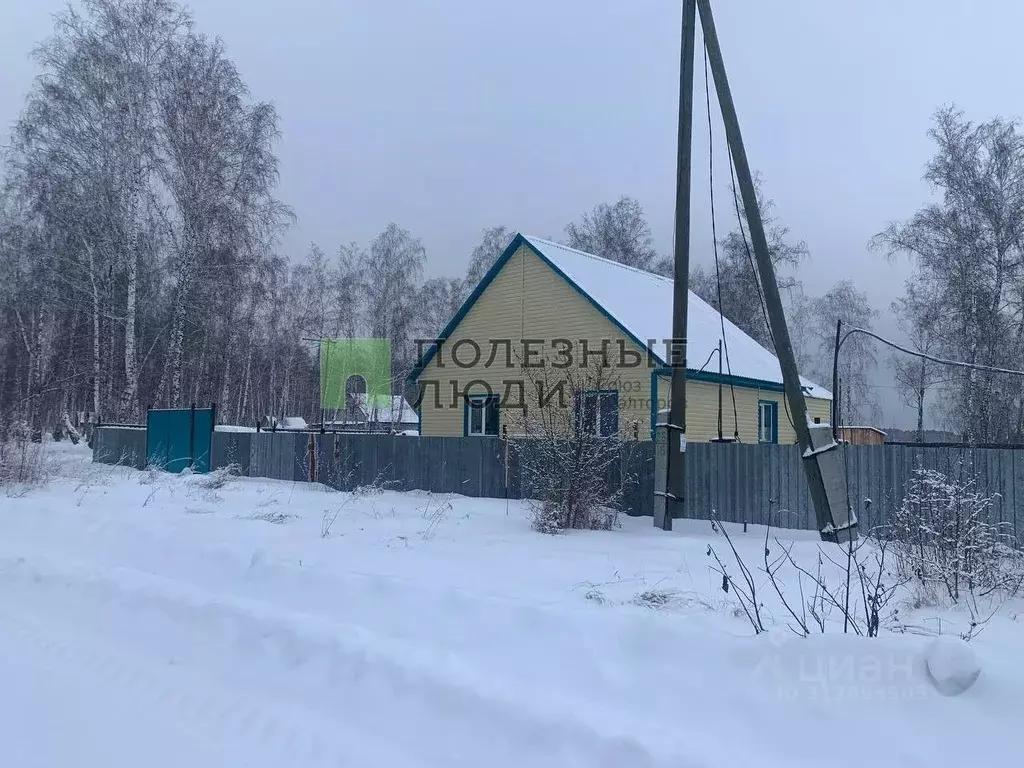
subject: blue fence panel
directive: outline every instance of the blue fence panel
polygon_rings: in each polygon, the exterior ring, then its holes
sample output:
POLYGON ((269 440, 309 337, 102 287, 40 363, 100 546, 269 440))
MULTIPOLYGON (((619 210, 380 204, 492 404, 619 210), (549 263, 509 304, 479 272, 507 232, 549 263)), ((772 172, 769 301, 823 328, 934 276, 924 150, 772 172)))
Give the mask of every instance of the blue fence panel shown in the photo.
POLYGON ((150 409, 147 413, 147 439, 146 464, 177 474, 189 466, 197 472, 208 472, 210 468, 214 413, 212 409, 150 409))
POLYGON ((214 425, 214 414, 212 409, 194 409, 193 414, 191 455, 193 462, 192 467, 194 472, 205 473, 211 469, 211 454, 214 425))

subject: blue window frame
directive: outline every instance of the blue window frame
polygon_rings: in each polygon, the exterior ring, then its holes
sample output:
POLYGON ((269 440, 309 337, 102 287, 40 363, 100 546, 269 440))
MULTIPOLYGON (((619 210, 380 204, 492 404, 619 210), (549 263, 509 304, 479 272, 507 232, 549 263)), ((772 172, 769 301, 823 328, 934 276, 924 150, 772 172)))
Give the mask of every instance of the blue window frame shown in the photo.
POLYGON ((618 434, 619 426, 619 402, 617 390, 593 390, 575 394, 574 415, 584 434, 605 437, 610 437, 618 434))
POLYGON ((466 395, 464 407, 464 436, 499 436, 499 395, 466 395))
POLYGON ((758 441, 762 443, 778 443, 778 403, 775 401, 759 400, 758 405, 758 441))

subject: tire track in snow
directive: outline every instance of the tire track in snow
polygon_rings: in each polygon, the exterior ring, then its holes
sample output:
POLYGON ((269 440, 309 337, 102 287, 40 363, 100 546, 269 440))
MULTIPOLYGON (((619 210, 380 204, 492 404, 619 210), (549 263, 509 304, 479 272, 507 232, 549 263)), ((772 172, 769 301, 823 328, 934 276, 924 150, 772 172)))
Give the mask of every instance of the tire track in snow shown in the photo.
POLYGON ((47 556, 62 551, 70 557, 121 565, 182 581, 212 592, 224 592, 278 605, 285 609, 372 627, 376 632, 417 645, 460 654, 486 669, 509 671, 506 639, 514 634, 528 634, 539 651, 523 665, 522 655, 507 674, 544 690, 554 680, 572 677, 586 685, 588 698, 625 704, 625 708, 640 709, 650 704, 655 712, 673 712, 686 705, 665 678, 666 664, 660 649, 682 647, 686 640, 674 627, 646 608, 635 608, 629 623, 611 622, 578 595, 567 601, 540 605, 518 594, 494 594, 463 584, 437 583, 418 577, 302 566, 295 558, 267 552, 258 544, 240 548, 175 529, 159 532, 135 519, 117 519, 88 515, 32 521, 29 529, 9 531, 14 552, 32 551, 45 539, 47 556), (648 694, 640 700, 634 678, 638 670, 648 682, 648 694), (628 648, 621 666, 613 654, 628 648), (619 674, 618 666, 632 670, 629 678, 619 674), (661 700, 649 701, 652 693, 661 700))
MULTIPOLYGON (((251 697, 222 699, 214 706, 226 728, 244 738, 269 738, 274 723, 288 723, 287 709, 298 706, 334 729, 346 723, 360 739, 376 734, 376 742, 400 745, 406 750, 382 762, 371 755, 352 764, 402 766, 413 753, 426 765, 464 766, 496 765, 501 757, 513 764, 641 768, 681 764, 679 754, 656 759, 643 744, 661 738, 638 740, 615 733, 644 733, 643 723, 618 721, 622 713, 603 711, 589 702, 555 697, 552 693, 502 684, 453 660, 403 645, 356 626, 348 626, 306 615, 283 613, 264 603, 219 596, 131 569, 108 569, 20 559, 0 563, 7 593, 20 598, 21 611, 43 617, 71 606, 70 625, 78 633, 84 625, 101 634, 103 626, 122 627, 130 636, 119 639, 141 649, 159 645, 161 632, 192 654, 183 662, 196 673, 217 673, 222 681, 290 706, 246 705, 251 697), (603 723, 602 733, 587 723, 603 723), (262 681, 251 673, 259 668, 262 681)), ((168 704, 177 711, 196 711, 209 702, 195 701, 193 693, 155 680, 162 698, 182 697, 168 704)), ((109 650, 87 665, 95 669, 104 661, 129 679, 146 678, 146 665, 125 667, 109 644, 109 650)), ((283 755, 283 743, 305 743, 310 733, 330 733, 291 722, 271 747, 283 755)), ((55 653, 75 653, 75 649, 57 640, 55 653)))
POLYGON ((367 734, 348 729, 342 721, 324 719, 317 711, 301 710, 251 694, 239 695, 214 684, 209 677, 196 670, 179 665, 162 668, 153 660, 121 646, 114 648, 79 627, 62 626, 57 620, 16 609, 9 601, 0 606, 5 650, 16 648, 19 664, 36 664, 94 690, 118 694, 140 708, 157 712, 188 726, 191 733, 229 747, 243 745, 248 766, 256 754, 260 766, 374 766, 398 766, 402 768, 422 768, 424 763, 382 741, 368 741, 367 734))

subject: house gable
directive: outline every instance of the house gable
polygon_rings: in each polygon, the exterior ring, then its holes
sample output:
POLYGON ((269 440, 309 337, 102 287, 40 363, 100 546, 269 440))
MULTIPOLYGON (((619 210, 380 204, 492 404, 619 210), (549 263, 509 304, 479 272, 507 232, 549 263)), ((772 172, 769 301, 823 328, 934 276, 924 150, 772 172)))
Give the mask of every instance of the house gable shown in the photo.
MULTIPOLYGON (((571 288, 609 323, 614 327, 617 336, 631 340, 642 353, 648 353, 647 345, 626 328, 601 305, 581 288, 528 240, 521 232, 511 242, 484 276, 470 295, 438 336, 442 340, 451 339, 461 323, 513 257, 523 249, 540 261, 571 288)), ((422 359, 409 375, 409 380, 416 380, 435 357, 439 347, 435 344, 427 350, 422 359)), ((652 349, 649 353, 660 367, 666 364, 652 349)))
MULTIPOLYGON (((440 352, 436 351, 416 374, 422 395, 419 407, 424 435, 459 435, 465 432, 462 394, 503 394, 502 402, 538 403, 538 385, 551 386, 550 376, 562 379, 554 366, 540 370, 523 369, 523 338, 534 342, 528 347, 531 359, 564 359, 559 339, 571 344, 572 368, 577 371, 583 362, 584 343, 589 352, 587 366, 595 374, 604 342, 613 371, 605 371, 606 382, 620 381, 620 427, 647 436, 649 417, 648 392, 650 371, 643 358, 643 350, 571 284, 555 272, 527 243, 520 243, 488 277, 488 285, 462 313, 458 323, 448 330, 440 352), (635 367, 623 368, 617 364, 621 348, 634 351, 635 367)), ((502 409, 502 424, 514 428, 512 410, 502 409)))

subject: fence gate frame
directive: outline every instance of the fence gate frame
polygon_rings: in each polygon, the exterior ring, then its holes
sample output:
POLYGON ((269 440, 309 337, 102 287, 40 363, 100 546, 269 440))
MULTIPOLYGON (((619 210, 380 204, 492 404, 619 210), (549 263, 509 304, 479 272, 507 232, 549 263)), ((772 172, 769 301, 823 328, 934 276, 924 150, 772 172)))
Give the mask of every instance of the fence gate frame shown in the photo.
POLYGON ((216 421, 216 404, 212 402, 209 408, 198 408, 193 402, 189 408, 161 409, 147 408, 146 431, 146 466, 153 466, 176 474, 187 468, 196 473, 205 473, 211 470, 213 437, 216 421))

